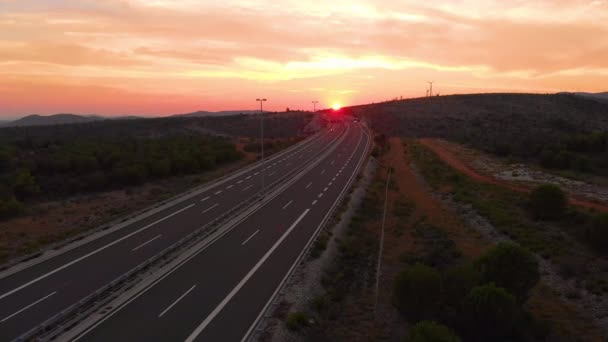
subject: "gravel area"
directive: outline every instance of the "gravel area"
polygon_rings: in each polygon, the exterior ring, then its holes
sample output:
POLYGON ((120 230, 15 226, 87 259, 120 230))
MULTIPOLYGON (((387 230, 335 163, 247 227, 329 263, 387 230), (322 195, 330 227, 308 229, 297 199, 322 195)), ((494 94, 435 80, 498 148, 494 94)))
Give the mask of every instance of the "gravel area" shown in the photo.
POLYGON ((496 179, 513 182, 540 184, 548 183, 558 185, 568 193, 576 195, 592 200, 598 200, 604 202, 608 202, 608 187, 587 183, 583 181, 570 179, 538 170, 524 164, 517 164, 501 165, 483 158, 479 158, 473 162, 473 166, 477 169, 493 175, 496 179))

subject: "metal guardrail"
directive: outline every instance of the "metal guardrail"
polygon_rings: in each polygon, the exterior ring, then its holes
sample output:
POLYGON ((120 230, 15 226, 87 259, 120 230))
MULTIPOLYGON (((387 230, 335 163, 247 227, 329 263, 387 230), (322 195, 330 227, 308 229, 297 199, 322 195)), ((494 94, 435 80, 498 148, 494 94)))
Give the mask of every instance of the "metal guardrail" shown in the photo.
MULTIPOLYGON (((143 271, 156 267, 162 267, 179 256, 176 252, 189 246, 193 246, 212 233, 228 218, 236 212, 252 206, 255 202, 263 200, 262 193, 258 191, 247 199, 240 202, 230 209, 147 260, 65 309, 18 337, 13 341, 28 341, 32 340, 43 341, 49 341, 78 324, 93 308, 97 308, 106 302, 102 299, 108 299, 111 294, 123 288, 128 284, 134 282, 143 271)), ((295 174, 303 171, 295 168, 266 187, 266 193, 273 190, 295 174)), ((323 150, 307 160, 313 160, 320 155, 326 155, 336 147, 323 150)))

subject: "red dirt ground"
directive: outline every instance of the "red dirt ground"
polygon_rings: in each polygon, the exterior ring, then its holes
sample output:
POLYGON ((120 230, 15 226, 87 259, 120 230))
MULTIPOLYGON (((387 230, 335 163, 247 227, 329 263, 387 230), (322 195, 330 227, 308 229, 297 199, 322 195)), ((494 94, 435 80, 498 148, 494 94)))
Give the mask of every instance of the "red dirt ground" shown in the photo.
MULTIPOLYGON (((493 177, 479 173, 459 159, 443 146, 441 142, 437 139, 423 138, 418 141, 429 148, 439 156, 444 162, 475 180, 479 182, 488 183, 498 185, 518 192, 527 193, 531 192, 531 188, 513 184, 505 181, 499 180, 493 177)), ((574 196, 570 196, 569 200, 571 204, 580 207, 602 211, 608 211, 608 205, 594 202, 584 199, 579 198, 574 196)))

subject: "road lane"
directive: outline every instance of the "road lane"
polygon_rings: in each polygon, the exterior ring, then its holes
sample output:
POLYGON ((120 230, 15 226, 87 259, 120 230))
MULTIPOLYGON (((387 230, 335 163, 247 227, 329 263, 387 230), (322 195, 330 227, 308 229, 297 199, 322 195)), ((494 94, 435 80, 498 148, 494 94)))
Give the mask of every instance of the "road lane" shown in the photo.
MULTIPOLYGON (((234 192, 237 187, 215 194, 218 190, 213 188, 133 225, 93 241, 85 245, 16 273, 0 279, 0 317, 6 317, 33 302, 46 292, 55 290, 56 294, 19 315, 19 319, 8 319, 0 323, 0 335, 9 339, 14 338, 97 289, 153 256, 182 237, 200 227, 244 198, 242 194, 234 192), (198 204, 209 200, 210 197, 218 201, 217 206, 201 214, 206 203, 198 204), (160 235, 162 236, 142 249, 133 252, 140 244, 160 235), (201 210, 191 210, 200 206, 201 210), (220 202, 225 208, 220 208, 220 202)), ((306 159, 312 158, 325 148, 327 144, 338 136, 337 134, 323 135, 306 145, 307 152, 300 152, 302 148, 297 149, 297 153, 305 153, 306 159)), ((258 176, 247 180, 251 194, 255 193, 262 183, 258 176)), ((248 174, 259 172, 261 166, 224 184, 219 187, 235 184, 239 179, 244 181, 248 174)), ((300 168, 307 163, 302 163, 289 167, 282 167, 282 172, 300 168)), ((293 158, 293 155, 279 155, 278 160, 293 158)))
MULTIPOLYGON (((331 181, 342 165, 351 176, 356 170, 356 164, 348 158, 351 153, 337 156, 337 148, 331 155, 258 211, 239 224, 220 239, 151 287, 140 293, 126 305, 113 311, 99 324, 80 339, 86 341, 151 341, 184 340, 201 326, 197 340, 238 340, 248 329, 282 278, 301 251, 350 179, 343 175, 331 181), (167 305, 171 298, 177 297, 187 283, 197 282, 200 287, 185 300, 174 307, 160 320, 153 314, 167 305), (264 297, 244 290, 252 286, 264 288, 264 297), (321 192, 327 194, 315 208, 311 208, 311 202, 321 192), (272 272, 268 282, 259 285, 260 273, 272 272), (226 316, 226 312, 236 305, 236 314, 226 316), (258 298, 255 300, 240 300, 241 296, 258 298), (327 170, 326 175, 318 176, 323 167, 327 170), (291 200, 292 205, 282 209, 291 200), (307 214, 298 219, 306 209, 307 214), (231 331, 223 331, 222 326, 231 331)), ((350 131, 340 146, 346 146, 357 160, 362 159, 368 139, 360 129, 350 131)))

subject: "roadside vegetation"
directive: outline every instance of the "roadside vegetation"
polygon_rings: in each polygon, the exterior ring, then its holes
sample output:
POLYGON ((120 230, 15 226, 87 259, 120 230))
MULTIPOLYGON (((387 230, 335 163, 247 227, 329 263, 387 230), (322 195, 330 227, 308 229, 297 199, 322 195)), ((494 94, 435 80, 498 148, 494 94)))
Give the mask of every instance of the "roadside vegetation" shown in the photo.
POLYGON ((412 137, 436 137, 467 145, 473 148, 515 161, 537 164, 549 169, 575 175, 591 175, 608 176, 608 114, 608 103, 569 94, 471 94, 389 101, 381 103, 343 108, 346 112, 366 117, 375 131, 391 136, 412 137))
POLYGON ((325 340, 340 341, 363 340, 444 341, 494 341, 601 340, 601 333, 585 314, 562 300, 562 296, 543 282, 542 265, 545 261, 558 266, 560 273, 577 283, 580 289, 603 295, 602 286, 605 267, 599 241, 608 221, 607 215, 570 207, 563 192, 556 186, 542 185, 529 194, 515 192, 492 184, 478 183, 448 166, 428 149, 412 140, 376 138, 376 153, 379 159, 379 167, 362 206, 348 229, 347 237, 339 241, 339 254, 324 274, 322 283, 323 293, 312 300, 306 314, 307 324, 298 325, 297 332, 309 340, 325 340), (436 196, 447 197, 478 212, 513 242, 497 242, 489 239, 468 224, 459 211, 447 210, 436 196), (375 292, 376 269, 386 181, 389 170, 393 173, 388 188, 389 201, 379 279, 379 293, 375 292))
POLYGON ((518 193, 493 184, 487 184, 475 182, 442 162, 433 152, 418 144, 409 144, 413 157, 431 186, 436 189, 440 189, 452 195, 454 200, 470 205, 481 215, 486 218, 502 233, 542 257, 558 266, 564 276, 577 278, 585 288, 599 295, 608 293, 608 276, 604 266, 605 262, 603 254, 607 252, 605 241, 606 214, 568 206, 563 192, 556 185, 541 185, 530 194, 518 193))
MULTIPOLYGON (((554 185, 540 185, 529 194, 516 192, 494 184, 476 182, 447 165, 425 146, 411 141, 407 144, 409 152, 427 183, 439 194, 447 195, 461 205, 469 207, 486 219, 499 232, 524 248, 534 253, 554 267, 564 281, 574 285, 574 289, 562 294, 568 300, 576 302, 584 290, 600 298, 608 293, 608 274, 606 270, 606 243, 607 214, 568 205, 566 196, 560 188, 554 185)), ((573 338, 573 331, 568 329, 578 324, 566 321, 561 325, 548 320, 538 325, 534 322, 531 326, 533 335, 542 333, 545 328, 554 336, 573 338)), ((540 304, 538 300, 552 292, 543 283, 537 288, 543 288, 544 294, 537 290, 535 296, 524 305, 532 310, 534 317, 543 317, 551 309, 545 304, 540 304)), ((517 299, 523 299, 524 292, 506 286, 517 299)), ((497 264, 492 269, 508 269, 509 264, 497 264)), ((517 270, 511 270, 506 276, 513 277, 517 275, 517 270)), ((494 281, 495 285, 502 286, 500 282, 494 281)))
POLYGON ((231 141, 225 138, 194 136, 174 136, 155 139, 133 139, 129 137, 109 140, 81 138, 66 140, 59 137, 52 140, 36 141, 20 140, 0 148, 0 218, 8 218, 24 212, 24 203, 37 199, 55 199, 79 193, 106 190, 142 184, 146 181, 209 171, 219 166, 239 160, 242 156, 231 141))
MULTIPOLYGON (((111 120, 79 124, 48 126, 8 127, 0 129, 0 263, 12 258, 35 252, 45 246, 120 218, 237 169, 259 157, 259 140, 255 139, 259 131, 259 116, 238 115, 233 117, 144 119, 117 121, 111 120)), ((289 113, 289 115, 266 114, 266 155, 270 155, 296 143, 304 137, 301 132, 306 122, 307 113, 289 113)))

